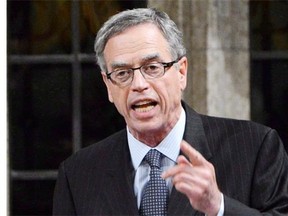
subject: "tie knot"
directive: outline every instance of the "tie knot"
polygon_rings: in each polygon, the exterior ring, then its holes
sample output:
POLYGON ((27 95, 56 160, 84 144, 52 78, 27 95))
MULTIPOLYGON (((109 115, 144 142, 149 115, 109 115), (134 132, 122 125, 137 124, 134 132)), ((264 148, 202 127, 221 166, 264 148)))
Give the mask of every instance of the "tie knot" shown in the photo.
POLYGON ((144 159, 145 159, 152 169, 152 167, 155 167, 159 168, 161 167, 160 162, 161 153, 158 151, 154 149, 151 149, 146 155, 144 159))

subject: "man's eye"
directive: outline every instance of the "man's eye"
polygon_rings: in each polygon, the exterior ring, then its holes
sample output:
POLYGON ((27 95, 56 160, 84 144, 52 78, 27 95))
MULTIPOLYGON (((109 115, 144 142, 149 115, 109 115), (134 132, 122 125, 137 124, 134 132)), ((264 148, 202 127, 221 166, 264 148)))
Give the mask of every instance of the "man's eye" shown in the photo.
POLYGON ((143 69, 145 70, 145 73, 151 74, 158 73, 161 69, 161 68, 159 64, 148 64, 150 65, 146 65, 143 69))
POLYGON ((147 70, 158 70, 159 69, 159 65, 153 64, 149 64, 151 65, 147 65, 147 70))
POLYGON ((130 75, 130 71, 126 70, 122 70, 120 71, 116 71, 115 73, 115 77, 118 78, 124 78, 129 76, 130 75))

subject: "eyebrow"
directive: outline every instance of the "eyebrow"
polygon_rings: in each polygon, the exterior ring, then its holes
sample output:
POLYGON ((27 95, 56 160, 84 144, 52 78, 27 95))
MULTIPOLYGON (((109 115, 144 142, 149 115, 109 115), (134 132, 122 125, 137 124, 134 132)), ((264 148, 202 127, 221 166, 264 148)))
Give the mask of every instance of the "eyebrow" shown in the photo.
POLYGON ((149 61, 156 60, 160 60, 160 56, 159 53, 153 53, 155 54, 151 54, 146 56, 141 59, 141 63, 143 63, 149 61))
POLYGON ((116 67, 117 68, 125 67, 129 66, 129 64, 122 62, 115 62, 111 63, 111 67, 113 71, 116 67))
MULTIPOLYGON (((161 59, 159 53, 153 53, 155 54, 150 54, 146 56, 143 57, 140 61, 140 65, 145 64, 147 62, 155 60, 160 61, 161 61, 161 59)), ((112 70, 114 70, 118 68, 128 67, 132 67, 131 64, 129 64, 124 62, 118 61, 114 61, 116 62, 112 62, 111 65, 112 70)))

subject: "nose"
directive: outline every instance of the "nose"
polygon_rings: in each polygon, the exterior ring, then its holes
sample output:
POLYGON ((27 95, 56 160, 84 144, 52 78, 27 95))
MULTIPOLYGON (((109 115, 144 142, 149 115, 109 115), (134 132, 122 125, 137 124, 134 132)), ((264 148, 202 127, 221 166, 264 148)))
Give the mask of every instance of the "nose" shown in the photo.
POLYGON ((131 85, 131 89, 134 91, 139 91, 139 92, 143 91, 148 88, 149 84, 146 80, 142 74, 139 69, 137 70, 135 70, 134 73, 133 79, 131 85))

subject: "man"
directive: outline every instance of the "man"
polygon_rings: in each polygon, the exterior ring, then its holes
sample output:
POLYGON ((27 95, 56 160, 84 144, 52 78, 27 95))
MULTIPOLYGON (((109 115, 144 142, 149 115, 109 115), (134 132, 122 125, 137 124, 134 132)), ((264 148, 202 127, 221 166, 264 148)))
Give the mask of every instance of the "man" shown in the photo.
POLYGON ((186 86, 188 65, 181 33, 165 13, 152 9, 135 9, 122 12, 109 19, 98 32, 95 44, 95 49, 98 63, 102 71, 102 76, 107 88, 109 100, 113 103, 126 122, 127 128, 90 147, 81 150, 61 164, 55 190, 53 215, 210 215, 288 215, 288 158, 280 139, 274 130, 252 122, 211 117, 196 113, 181 100, 181 96, 186 86), (150 156, 157 161, 157 165, 151 163, 150 156))

